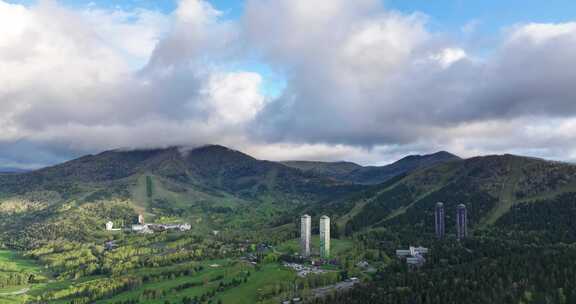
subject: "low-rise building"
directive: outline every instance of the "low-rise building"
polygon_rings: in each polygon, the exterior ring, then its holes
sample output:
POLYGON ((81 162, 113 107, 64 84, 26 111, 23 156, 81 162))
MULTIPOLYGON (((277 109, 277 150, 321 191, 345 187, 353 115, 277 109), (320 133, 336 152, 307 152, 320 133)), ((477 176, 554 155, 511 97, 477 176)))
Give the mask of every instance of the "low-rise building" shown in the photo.
POLYGON ((184 224, 140 224, 132 225, 132 229, 130 229, 134 232, 143 233, 149 233, 165 231, 172 231, 176 230, 181 231, 187 231, 191 229, 191 225, 187 223, 182 223, 184 224))
POLYGON ((114 223, 112 221, 108 221, 105 225, 106 226, 106 230, 109 231, 119 231, 122 229, 118 228, 114 228, 114 223))
POLYGON ((396 250, 396 256, 400 258, 404 258, 409 256, 413 256, 418 254, 423 255, 427 254, 429 251, 429 249, 424 247, 415 247, 411 246, 406 250, 402 249, 396 250))
POLYGON ((411 250, 407 250, 399 249, 401 250, 396 250, 396 256, 399 258, 403 258, 407 257, 411 255, 411 250))
POLYGON ((191 225, 187 223, 183 223, 185 224, 180 224, 178 228, 181 230, 179 231, 187 231, 191 230, 191 225))
POLYGON ((416 247, 410 246, 408 250, 396 250, 397 257, 401 259, 405 259, 406 263, 410 266, 420 267, 424 265, 427 260, 423 256, 429 253, 429 249, 424 247, 416 247))
POLYGON ((419 255, 427 254, 429 250, 429 249, 424 247, 418 246, 420 247, 410 247, 411 255, 412 255, 421 254, 419 255))
POLYGON ((291 269, 295 271, 299 277, 305 277, 312 274, 321 274, 326 272, 326 271, 316 266, 309 266, 301 264, 295 263, 286 263, 285 261, 284 266, 291 269))
POLYGON ((130 229, 134 232, 141 233, 147 233, 145 234, 153 233, 153 232, 149 227, 149 225, 145 225, 135 224, 137 225, 132 225, 132 229, 130 229))
POLYGON ((406 263, 409 265, 417 266, 419 267, 424 265, 426 261, 426 259, 421 255, 417 255, 415 256, 414 256, 406 258, 406 263))

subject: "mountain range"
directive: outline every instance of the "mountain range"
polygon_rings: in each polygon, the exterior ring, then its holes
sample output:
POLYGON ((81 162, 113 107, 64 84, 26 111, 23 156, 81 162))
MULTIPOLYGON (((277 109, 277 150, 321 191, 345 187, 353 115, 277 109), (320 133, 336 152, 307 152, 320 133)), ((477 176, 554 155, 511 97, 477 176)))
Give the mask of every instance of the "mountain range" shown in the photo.
POLYGON ((422 156, 409 156, 390 165, 381 167, 364 167, 351 163, 291 162, 275 162, 256 159, 241 152, 217 145, 210 145, 197 148, 173 147, 158 149, 134 150, 113 150, 94 155, 89 155, 58 165, 20 174, 9 174, 0 176, 0 192, 5 195, 14 194, 20 195, 37 191, 51 191, 66 198, 85 198, 106 188, 108 198, 115 196, 123 198, 132 198, 131 186, 142 176, 154 177, 170 188, 203 193, 207 195, 231 195, 241 199, 257 199, 270 194, 278 199, 285 198, 300 198, 310 201, 317 201, 344 193, 364 189, 364 185, 382 183, 393 177, 418 169, 428 167, 441 162, 460 160, 457 156, 444 152, 422 156))
POLYGON ((85 238, 89 235, 78 231, 83 224, 87 230, 103 224, 106 218, 115 217, 128 221, 137 213, 143 213, 150 219, 175 218, 194 222, 205 229, 244 229, 250 227, 279 227, 292 222, 304 211, 314 215, 329 214, 343 232, 350 233, 381 228, 432 233, 433 208, 436 202, 443 201, 447 209, 447 222, 454 222, 454 207, 461 203, 467 204, 471 226, 478 232, 484 229, 524 231, 562 239, 576 238, 576 228, 571 220, 576 214, 576 166, 569 164, 511 155, 498 155, 462 159, 447 152, 409 156, 387 166, 365 167, 349 162, 307 162, 301 161, 275 162, 256 159, 244 153, 221 146, 211 145, 196 148, 176 147, 141 150, 114 150, 82 157, 59 165, 24 173, 0 174, 0 237, 16 242, 31 239, 38 242, 38 231, 53 233, 47 238, 64 238, 61 227, 71 227, 67 234, 85 238), (545 225, 553 221, 559 225, 545 225))
POLYGON ((181 147, 173 147, 162 149, 138 150, 118 150, 108 151, 95 155, 89 155, 58 165, 30 172, 0 176, 1 192, 5 194, 23 194, 35 191, 52 191, 64 197, 80 198, 92 192, 106 190, 110 196, 117 196, 123 198, 131 198, 132 194, 131 189, 140 177, 146 176, 154 178, 172 190, 193 193, 202 192, 206 195, 219 196, 225 194, 234 196, 240 199, 254 199, 271 194, 279 198, 301 198, 308 197, 317 199, 354 189, 360 187, 355 185, 321 177, 274 162, 259 160, 243 153, 220 146, 213 145, 192 149, 181 147))
POLYGON ((0 174, 0 233, 16 242, 27 240, 22 246, 31 246, 40 234, 50 230, 54 233, 44 238, 80 237, 104 223, 108 218, 119 217, 128 222, 138 213, 143 213, 151 220, 161 220, 165 217, 197 222, 197 227, 220 229, 224 226, 233 229, 267 224, 299 206, 334 198, 363 190, 364 186, 322 177, 274 162, 259 160, 240 152, 221 146, 211 145, 197 148, 176 147, 140 150, 113 150, 94 155, 89 155, 58 165, 20 174, 0 174), (92 207, 99 203, 99 211, 92 207), (121 215, 116 214, 116 210, 123 210, 121 215), (79 228, 83 223, 87 227, 79 228))

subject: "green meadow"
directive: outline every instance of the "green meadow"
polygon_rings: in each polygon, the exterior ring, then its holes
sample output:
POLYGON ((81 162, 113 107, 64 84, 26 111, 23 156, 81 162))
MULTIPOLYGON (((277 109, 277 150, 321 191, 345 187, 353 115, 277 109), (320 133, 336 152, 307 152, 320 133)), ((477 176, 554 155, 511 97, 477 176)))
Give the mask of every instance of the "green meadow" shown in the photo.
MULTIPOLYGON (((45 279, 39 266, 32 260, 24 258, 18 253, 14 251, 4 250, 0 250, 0 277, 8 277, 14 274, 21 274, 27 277, 31 275, 35 276, 35 281, 41 281, 45 279)), ((25 303, 28 297, 28 292, 33 289, 38 287, 38 284, 2 282, 4 283, 0 286, 0 304, 25 303)))

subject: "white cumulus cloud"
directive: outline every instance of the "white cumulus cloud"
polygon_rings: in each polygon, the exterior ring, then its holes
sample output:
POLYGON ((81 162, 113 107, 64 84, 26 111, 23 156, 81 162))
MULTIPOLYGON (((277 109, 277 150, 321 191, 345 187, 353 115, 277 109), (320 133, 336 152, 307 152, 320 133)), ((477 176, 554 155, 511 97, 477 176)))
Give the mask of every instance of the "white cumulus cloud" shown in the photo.
MULTIPOLYGON (((492 46, 492 53, 476 56, 478 50, 466 43, 431 30, 426 16, 420 13, 402 13, 386 9, 379 0, 246 0, 243 17, 236 20, 227 19, 206 0, 180 0, 176 10, 168 14, 142 8, 126 9, 91 6, 70 9, 54 1, 42 1, 31 7, 0 1, 0 164, 48 164, 83 153, 118 147, 147 147, 180 144, 190 145, 216 143, 231 145, 263 158, 352 160, 364 163, 381 163, 409 153, 448 149, 468 157, 475 154, 513 152, 560 159, 574 159, 576 154, 573 135, 576 106, 573 85, 576 74, 576 22, 513 24, 492 46), (264 65, 283 77, 286 85, 279 97, 265 96, 267 78, 258 65, 264 65)), ((478 21, 471 21, 463 30, 470 35, 478 21)))

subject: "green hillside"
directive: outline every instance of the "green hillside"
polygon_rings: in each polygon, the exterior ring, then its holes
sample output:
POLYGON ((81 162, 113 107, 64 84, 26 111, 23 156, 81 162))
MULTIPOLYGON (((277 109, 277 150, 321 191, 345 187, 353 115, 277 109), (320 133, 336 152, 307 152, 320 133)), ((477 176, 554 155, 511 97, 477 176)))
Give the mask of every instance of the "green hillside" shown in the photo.
MULTIPOLYGON (((433 215, 434 205, 438 202, 444 202, 447 212, 447 225, 452 233, 455 226, 454 218, 456 205, 463 203, 467 205, 470 224, 476 229, 499 228, 514 223, 515 231, 527 229, 531 225, 525 221, 521 226, 515 221, 521 213, 527 213, 538 208, 553 209, 553 205, 569 208, 572 204, 571 198, 576 188, 576 166, 568 164, 509 155, 481 157, 441 164, 427 169, 422 169, 393 181, 379 186, 363 194, 349 197, 349 202, 336 209, 341 217, 349 219, 345 222, 347 233, 359 231, 372 227, 385 227, 393 229, 418 231, 425 233, 433 233, 433 215)), ((550 223, 558 218, 554 212, 544 212, 533 216, 545 216, 550 223)))
POLYGON ((289 167, 295 168, 303 171, 312 173, 317 175, 329 177, 337 179, 345 180, 351 173, 357 170, 361 170, 363 167, 355 163, 349 162, 331 162, 309 161, 285 161, 281 163, 289 167))

